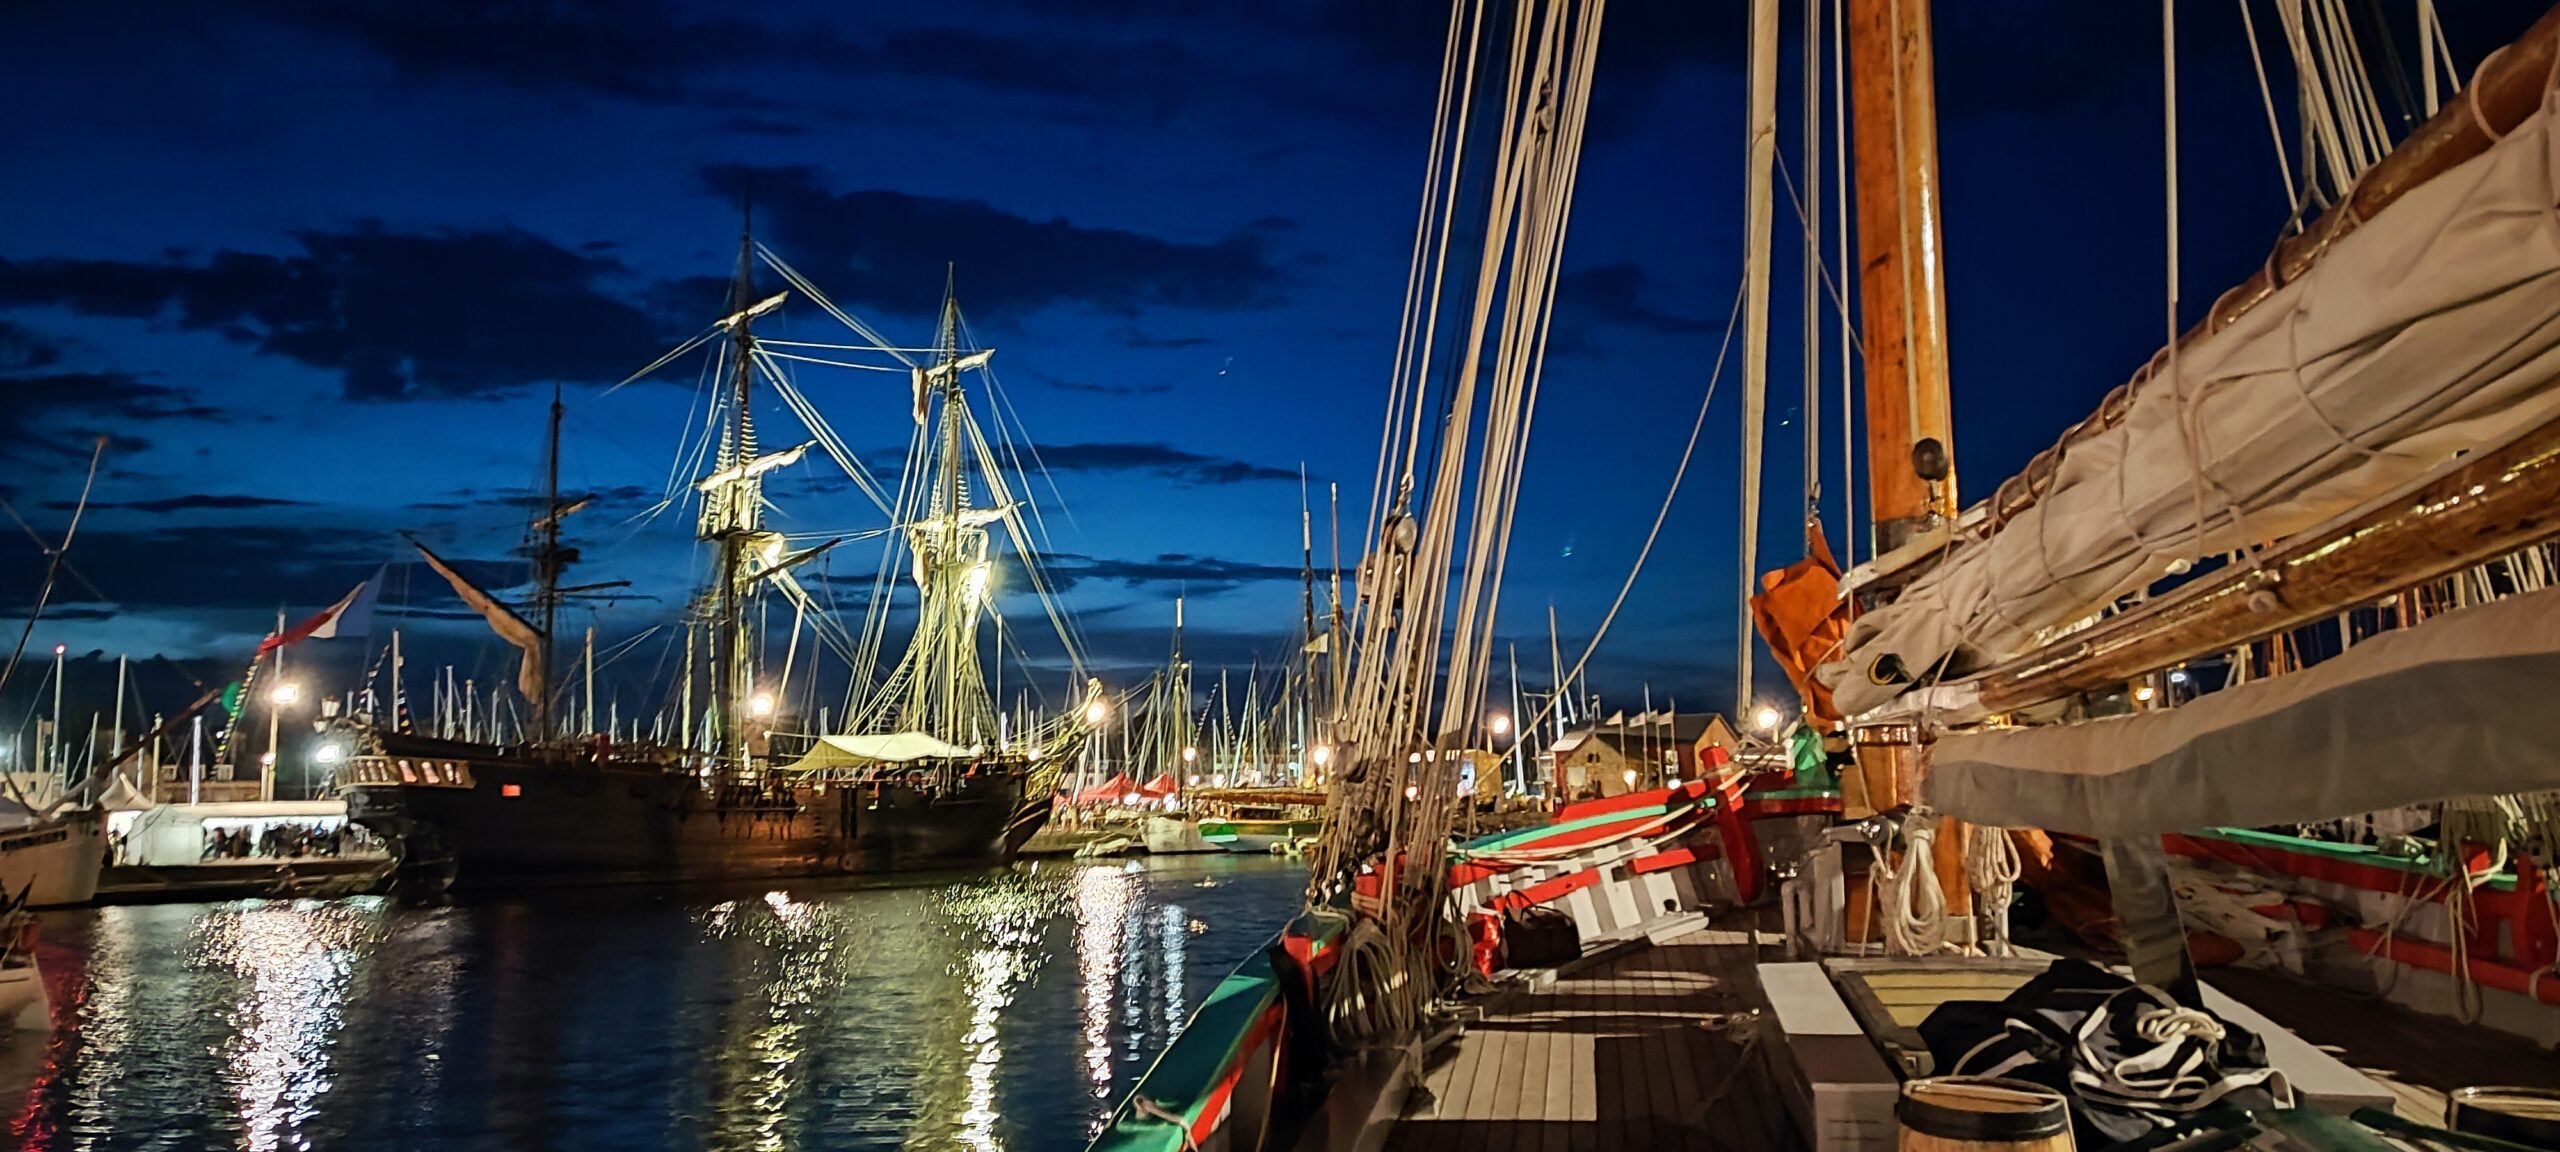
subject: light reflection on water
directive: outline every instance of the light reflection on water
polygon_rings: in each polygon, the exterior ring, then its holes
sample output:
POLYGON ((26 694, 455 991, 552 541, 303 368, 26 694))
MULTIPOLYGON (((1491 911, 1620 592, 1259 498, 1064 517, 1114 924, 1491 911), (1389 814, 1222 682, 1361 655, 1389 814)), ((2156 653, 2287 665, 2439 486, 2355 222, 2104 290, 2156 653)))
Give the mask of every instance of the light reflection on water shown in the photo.
POLYGON ((277 1152, 339 1148, 955 1148, 1031 1152, 1079 1147, 1216 980, 1263 944, 1297 901, 1298 872, 1274 861, 1196 857, 1139 866, 1058 864, 933 883, 815 885, 719 892, 592 890, 524 902, 416 910, 376 900, 118 908, 47 916, 44 958, 60 1025, 50 1040, 22 1035, 0 1054, 26 1068, 11 1137, 25 1146, 97 1149, 222 1147, 277 1152))

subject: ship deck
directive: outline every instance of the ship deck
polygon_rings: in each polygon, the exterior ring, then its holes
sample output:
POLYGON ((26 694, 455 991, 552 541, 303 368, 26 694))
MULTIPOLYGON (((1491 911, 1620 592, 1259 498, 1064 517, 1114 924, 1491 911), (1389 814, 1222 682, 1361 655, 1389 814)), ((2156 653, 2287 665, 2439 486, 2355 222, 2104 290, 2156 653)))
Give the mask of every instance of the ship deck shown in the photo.
POLYGON ((1802 1146, 1768 1082, 1759 1045, 1775 1040, 1754 968, 1777 939, 1749 928, 1708 927, 1659 943, 1606 952, 1544 985, 1497 996, 1459 1038, 1437 1052, 1422 1073, 1422 1085, 1386 1143, 1401 1152, 1574 1152, 1603 1149, 1791 1151, 1802 1146))
MULTIPOLYGON (((1544 985, 1498 993, 1460 1036, 1432 1054, 1385 1147, 1400 1152, 1557 1152, 1625 1148, 1722 1152, 1797 1152, 1807 1146, 1788 1114, 1771 1071, 1768 1046, 1785 1044, 1759 983, 1757 964, 1781 958, 1778 937, 1747 920, 1599 951, 1544 985)), ((2216 968, 2205 973, 2207 982, 2388 1088, 2407 1118, 2441 1125, 2449 1089, 2492 1084, 2560 1088, 2560 1061, 2521 1038, 2271 972, 2216 968)))

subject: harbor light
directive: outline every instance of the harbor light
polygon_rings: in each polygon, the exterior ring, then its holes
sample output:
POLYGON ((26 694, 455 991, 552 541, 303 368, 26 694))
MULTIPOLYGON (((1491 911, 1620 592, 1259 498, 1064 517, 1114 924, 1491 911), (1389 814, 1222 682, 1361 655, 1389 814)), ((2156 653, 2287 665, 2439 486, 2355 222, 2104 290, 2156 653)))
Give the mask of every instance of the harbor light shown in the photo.
POLYGON ((2156 696, 2156 689, 2146 682, 2135 687, 2132 694, 2133 698, 2136 702, 2148 703, 2156 696))
POLYGON ((348 750, 341 744, 331 742, 321 744, 314 752, 314 760, 321 764, 332 765, 345 761, 348 750))
POLYGON ((1635 769, 1629 768, 1623 772, 1623 778, 1628 788, 1632 790, 1635 786, 1639 775, 1635 769))
POLYGON ((759 692, 749 700, 749 711, 758 718, 769 718, 774 714, 777 704, 774 696, 768 692, 759 692))
POLYGON ((2168 682, 2174 685, 2187 683, 2189 678, 2188 674, 2184 669, 2171 670, 2168 676, 2168 682))
POLYGON ((296 704, 300 697, 300 689, 297 683, 287 681, 277 683, 269 692, 270 704, 281 707, 287 707, 296 704))
POLYGON ((1187 779, 1188 785, 1195 786, 1199 785, 1202 778, 1197 774, 1190 774, 1187 779))
POLYGON ((1763 704, 1757 709, 1753 716, 1755 727, 1764 732, 1774 732, 1781 719, 1781 714, 1775 706, 1763 704))
POLYGON ((1320 767, 1328 764, 1331 758, 1331 749, 1325 745, 1318 745, 1311 751, 1311 759, 1313 763, 1320 767))
POLYGON ((58 657, 64 656, 67 650, 67 645, 58 643, 54 649, 54 654, 58 657))
POLYGON ((1509 715, 1502 713, 1494 713, 1489 720, 1489 727, 1492 735, 1498 738, 1508 734, 1511 728, 1511 721, 1509 715))
POLYGON ((1101 699, 1097 698, 1088 703, 1084 711, 1084 719, 1089 726, 1099 727, 1107 720, 1108 710, 1106 705, 1101 699))
MULTIPOLYGON (((1181 753, 1182 760, 1187 764, 1197 760, 1197 748, 1193 746, 1185 746, 1181 753)), ((1193 781, 1196 783, 1196 776, 1193 781)))

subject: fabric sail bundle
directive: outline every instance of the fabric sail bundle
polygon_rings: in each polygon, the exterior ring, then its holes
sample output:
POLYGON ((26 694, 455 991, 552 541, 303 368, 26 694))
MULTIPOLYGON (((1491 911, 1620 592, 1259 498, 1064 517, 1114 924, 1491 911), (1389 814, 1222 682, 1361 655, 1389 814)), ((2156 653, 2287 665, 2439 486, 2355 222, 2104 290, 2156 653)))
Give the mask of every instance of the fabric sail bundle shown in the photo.
POLYGON ((1923 793, 1931 807, 1969 822, 2106 836, 2141 835, 2220 825, 2257 826, 2317 821, 2464 796, 2536 791, 2560 778, 2560 709, 2550 705, 2551 684, 2560 683, 2560 588, 2550 588, 2453 611, 2414 628, 2384 633, 2300 671, 2203 695, 2176 708, 2068 725, 1948 734, 1934 745, 1923 793))
POLYGON ((2483 153, 2416 187, 2330 248, 2314 266, 2220 330, 2182 345, 2175 370, 2132 387, 2120 422, 2069 445, 2040 497, 1985 539, 1962 543, 1890 605, 1867 613, 1850 628, 1845 655, 1819 670, 1846 712, 1853 715, 1887 704, 1918 676, 1959 677, 2023 650, 2194 561, 2286 537, 2400 492, 2444 468, 2461 453, 2500 446, 2560 415, 2560 140, 2555 140, 2552 92, 2547 84, 2540 109, 2483 153))

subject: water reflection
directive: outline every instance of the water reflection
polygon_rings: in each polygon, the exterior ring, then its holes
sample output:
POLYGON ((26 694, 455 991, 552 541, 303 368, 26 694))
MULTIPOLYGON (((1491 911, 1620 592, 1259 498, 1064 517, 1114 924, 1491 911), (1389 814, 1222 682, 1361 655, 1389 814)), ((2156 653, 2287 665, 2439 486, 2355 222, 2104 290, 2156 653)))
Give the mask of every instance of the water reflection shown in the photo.
POLYGON ((365 901, 113 909, 48 917, 46 962, 63 1024, 46 1045, 28 1036, 0 1050, 35 1062, 13 1132, 28 1147, 301 1149, 308 1148, 934 1148, 1028 1152, 1079 1148, 1214 980, 1261 945, 1295 900, 1297 875, 1272 862, 1211 860, 1142 866, 1051 866, 925 884, 806 886, 703 895, 623 890, 424 911, 365 901))

